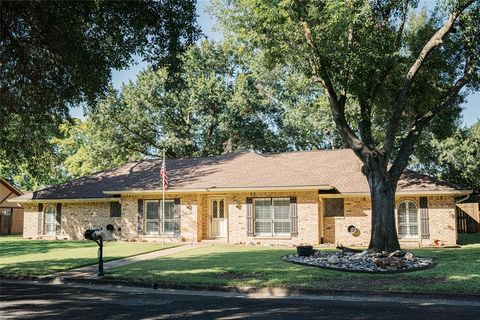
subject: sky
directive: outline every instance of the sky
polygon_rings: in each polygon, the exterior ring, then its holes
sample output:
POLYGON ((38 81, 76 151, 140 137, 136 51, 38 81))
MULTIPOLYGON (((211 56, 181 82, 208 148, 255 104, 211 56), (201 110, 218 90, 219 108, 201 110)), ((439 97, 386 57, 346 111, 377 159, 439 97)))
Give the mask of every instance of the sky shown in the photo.
MULTIPOLYGON (((197 7, 198 22, 204 34, 209 38, 214 40, 218 40, 222 38, 222 34, 213 30, 216 22, 215 18, 209 15, 206 10, 210 0, 198 0, 197 7)), ((462 104, 463 110, 462 114, 463 118, 463 123, 465 126, 469 126, 480 119, 480 92, 476 92, 468 96, 466 103, 462 104)), ((123 83, 128 83, 129 80, 135 81, 137 73, 147 67, 147 64, 139 59, 136 59, 138 63, 125 70, 114 70, 112 74, 112 83, 115 88, 119 89, 123 83)), ((74 117, 84 118, 83 111, 81 108, 75 108, 71 110, 71 115, 74 117)), ((427 7, 431 7, 433 1, 425 0, 427 7)))

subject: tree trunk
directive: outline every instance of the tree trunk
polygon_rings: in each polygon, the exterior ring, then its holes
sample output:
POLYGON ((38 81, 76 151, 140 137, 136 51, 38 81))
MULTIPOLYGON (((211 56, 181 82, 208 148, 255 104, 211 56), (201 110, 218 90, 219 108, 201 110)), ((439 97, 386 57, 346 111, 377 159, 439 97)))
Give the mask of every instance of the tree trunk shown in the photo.
POLYGON ((376 158, 374 159, 367 159, 365 166, 367 168, 365 173, 367 177, 370 189, 372 214, 372 227, 370 243, 368 250, 374 252, 392 252, 401 248, 398 239, 395 218, 395 200, 396 182, 390 181, 386 165, 382 159, 376 158))

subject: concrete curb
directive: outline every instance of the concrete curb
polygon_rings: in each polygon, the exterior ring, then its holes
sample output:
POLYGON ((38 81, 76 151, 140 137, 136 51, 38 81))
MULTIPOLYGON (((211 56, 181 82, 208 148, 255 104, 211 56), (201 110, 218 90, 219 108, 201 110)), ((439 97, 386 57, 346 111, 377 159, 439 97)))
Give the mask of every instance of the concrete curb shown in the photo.
POLYGON ((129 287, 160 289, 184 290, 195 291, 211 291, 258 295, 277 297, 316 296, 344 296, 393 297, 414 299, 418 298, 456 300, 472 301, 476 302, 480 300, 480 294, 433 293, 429 292, 401 292, 393 291, 389 292, 381 291, 343 290, 339 289, 331 290, 309 289, 300 288, 258 287, 215 286, 201 285, 189 285, 162 283, 134 282, 123 280, 114 279, 106 277, 100 278, 69 278, 46 276, 22 276, 0 275, 0 280, 4 279, 9 280, 25 280, 42 282, 56 284, 78 284, 101 285, 107 285, 129 287))

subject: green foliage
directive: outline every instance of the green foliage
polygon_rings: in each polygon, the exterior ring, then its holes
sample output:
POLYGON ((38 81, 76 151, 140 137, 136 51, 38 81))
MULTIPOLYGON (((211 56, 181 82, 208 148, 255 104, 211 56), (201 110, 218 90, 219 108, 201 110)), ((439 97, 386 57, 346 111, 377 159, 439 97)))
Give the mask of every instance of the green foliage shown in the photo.
POLYGON ((56 147, 57 153, 62 160, 59 166, 60 170, 64 173, 66 179, 76 178, 103 170, 119 166, 127 162, 141 159, 141 154, 134 152, 126 152, 117 148, 108 139, 111 135, 109 127, 104 127, 100 129, 89 116, 86 120, 74 119, 74 124, 66 123, 61 125, 60 129, 62 134, 62 138, 54 138, 52 142, 56 147))
POLYGON ((59 133, 57 128, 69 118, 68 113, 70 105, 92 105, 107 91, 113 69, 123 69, 133 62, 133 55, 139 55, 156 66, 166 66, 173 73, 179 68, 178 54, 198 39, 199 31, 196 22, 195 1, 179 1, 175 0, 147 1, 45 1, 2 1, 0 7, 0 102, 0 161, 3 166, 21 165, 26 162, 31 173, 39 174, 43 169, 44 154, 53 147, 48 142, 59 133))
POLYGON ((265 151, 278 150, 286 147, 273 128, 279 123, 277 118, 278 110, 268 101, 263 98, 257 87, 256 79, 251 74, 248 68, 227 44, 217 44, 204 40, 200 45, 189 48, 182 57, 182 70, 178 74, 174 85, 170 82, 167 70, 163 68, 156 70, 149 69, 140 73, 136 82, 123 85, 121 92, 113 92, 99 104, 97 112, 92 115, 92 119, 97 127, 107 128, 110 135, 108 139, 121 150, 137 151, 146 156, 158 156, 161 150, 165 148, 168 156, 197 156, 214 155, 243 148, 265 151))
MULTIPOLYGON (((269 70, 281 67, 302 73, 309 79, 320 78, 317 91, 323 90, 322 81, 327 77, 338 96, 344 91, 348 97, 346 107, 351 109, 353 114, 361 115, 360 104, 371 104, 371 114, 367 117, 372 126, 373 144, 381 150, 393 107, 403 85, 405 75, 430 37, 445 20, 445 14, 453 5, 438 6, 430 16, 425 10, 416 10, 417 1, 382 1, 375 3, 367 1, 308 1, 300 3, 287 0, 274 2, 257 0, 219 1, 214 1, 212 9, 228 39, 247 47, 257 55, 264 57, 263 64, 269 70), (398 31, 406 3, 407 11, 404 30, 398 31), (311 43, 306 37, 311 36, 311 43)), ((479 39, 479 22, 472 19, 479 14, 478 4, 471 6, 462 17, 455 31, 445 40, 441 50, 434 50, 425 61, 408 93, 403 111, 398 122, 400 132, 396 135, 394 155, 414 121, 440 103, 448 90, 459 77, 465 64, 465 57, 473 50, 471 58, 478 61, 478 46, 473 48, 472 39, 479 39)), ((447 122, 455 122, 460 113, 459 105, 463 100, 463 94, 458 94, 450 101, 447 122)), ((478 85, 478 70, 467 86, 474 90, 478 85)), ((350 126, 360 135, 359 121, 349 121, 350 126)))
POLYGON ((427 135, 419 146, 417 150, 415 161, 415 166, 428 173, 437 176, 442 179, 455 183, 465 188, 480 191, 480 121, 478 121, 469 128, 460 128, 455 131, 453 135, 445 139, 440 139, 432 134, 427 135))

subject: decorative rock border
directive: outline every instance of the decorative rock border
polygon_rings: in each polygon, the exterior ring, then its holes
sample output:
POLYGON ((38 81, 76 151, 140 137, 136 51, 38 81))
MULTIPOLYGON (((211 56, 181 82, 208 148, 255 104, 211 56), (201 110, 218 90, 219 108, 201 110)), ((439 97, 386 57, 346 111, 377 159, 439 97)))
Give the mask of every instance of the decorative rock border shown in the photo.
POLYGON ((422 258, 416 257, 410 252, 397 251, 391 254, 381 253, 369 253, 368 251, 358 252, 351 252, 342 250, 332 251, 324 251, 314 250, 314 254, 310 256, 298 256, 297 254, 287 255, 281 258, 283 261, 295 264, 321 268, 331 270, 347 272, 361 273, 388 274, 410 272, 428 269, 436 265, 432 259, 428 258, 422 258))

